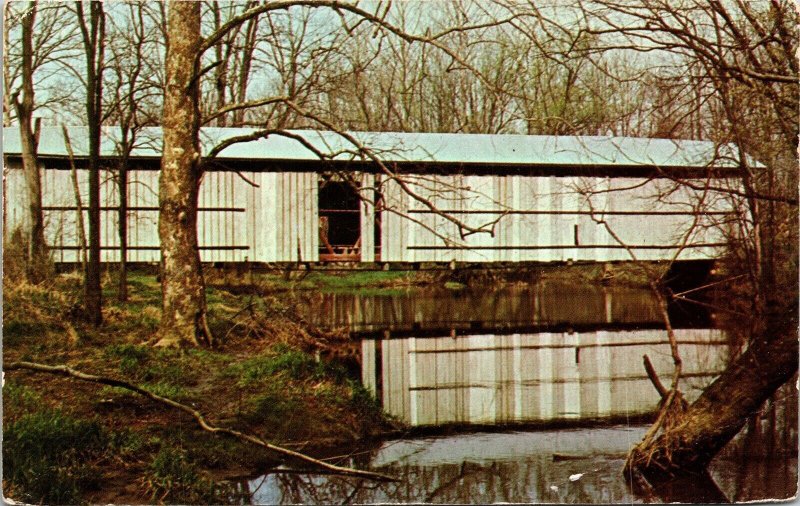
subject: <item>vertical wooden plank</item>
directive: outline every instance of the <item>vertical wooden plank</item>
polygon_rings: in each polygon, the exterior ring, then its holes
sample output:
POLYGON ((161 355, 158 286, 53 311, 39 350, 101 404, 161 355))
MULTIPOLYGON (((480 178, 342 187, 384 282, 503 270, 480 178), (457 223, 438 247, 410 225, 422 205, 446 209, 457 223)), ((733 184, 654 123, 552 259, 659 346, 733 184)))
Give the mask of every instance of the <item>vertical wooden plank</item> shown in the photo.
POLYGON ((360 204, 361 256, 361 262, 374 262, 375 258, 374 230, 375 224, 375 219, 374 192, 375 176, 364 172, 361 176, 361 184, 364 189, 361 196, 362 200, 360 204))
MULTIPOLYGON (((536 177, 536 192, 538 205, 537 208, 543 211, 553 211, 553 200, 551 182, 551 177, 536 177)), ((552 246, 555 236, 553 226, 552 216, 548 215, 537 215, 535 218, 538 238, 537 245, 542 246, 552 246)), ((540 249, 536 251, 537 255, 536 260, 546 262, 555 260, 552 249, 540 249)))
POLYGON ((4 198, 3 202, 4 212, 4 238, 8 239, 15 230, 23 226, 24 222, 24 215, 23 210, 24 202, 23 172, 20 165, 8 163, 4 168, 4 198))
POLYGON ((277 239, 278 251, 276 261, 290 261, 290 253, 287 248, 287 244, 289 241, 288 237, 290 233, 290 222, 288 218, 290 213, 290 201, 288 173, 278 173, 276 176, 279 182, 278 187, 277 199, 278 205, 275 212, 279 214, 279 219, 278 223, 280 223, 279 235, 277 239))
POLYGON ((408 349, 407 353, 408 359, 408 383, 407 381, 409 396, 409 421, 412 426, 418 425, 419 420, 418 415, 419 391, 415 389, 419 385, 417 365, 417 339, 413 337, 403 340, 408 343, 408 349))
POLYGON ((261 200, 263 206, 262 215, 264 219, 259 226, 259 234, 262 240, 265 261, 275 262, 282 258, 283 215, 282 198, 283 191, 282 184, 283 179, 282 175, 275 173, 264 173, 261 178, 264 182, 261 200))
POLYGON ((308 261, 315 261, 318 254, 314 247, 312 232, 315 228, 318 228, 318 220, 312 204, 314 198, 313 189, 312 178, 316 174, 307 172, 299 174, 303 189, 301 202, 302 206, 303 220, 303 225, 301 241, 303 245, 304 258, 308 261))
POLYGON ((281 197, 284 204, 277 211, 282 213, 282 221, 284 225, 282 232, 282 241, 281 245, 282 249, 281 261, 292 261, 294 257, 291 246, 292 242, 293 228, 293 212, 294 214, 293 200, 292 175, 289 173, 280 174, 283 184, 283 191, 281 197))
POLYGON ((309 250, 311 254, 311 261, 319 261, 319 196, 318 173, 307 173, 308 182, 308 186, 310 193, 308 201, 309 207, 308 215, 310 218, 308 230, 309 236, 309 250))
POLYGON ((385 191, 384 195, 386 208, 396 212, 389 211, 383 212, 382 243, 382 261, 412 261, 412 252, 408 250, 409 238, 413 237, 413 231, 414 225, 405 217, 408 211, 408 195, 402 190, 397 182, 391 180, 384 183, 385 191))
POLYGON ((308 239, 308 231, 310 227, 310 216, 307 214, 310 212, 309 199, 309 185, 307 185, 307 173, 296 173, 297 195, 297 213, 298 217, 297 236, 295 243, 300 245, 300 258, 304 261, 309 261, 313 258, 313 253, 310 249, 310 242, 308 239))
MULTIPOLYGON (((570 244, 574 246, 576 230, 578 235, 578 241, 580 241, 580 232, 579 215, 574 213, 580 208, 581 195, 580 192, 582 188, 580 178, 574 177, 562 178, 562 189, 563 197, 562 202, 563 210, 573 214, 564 215, 562 222, 563 232, 562 240, 564 245, 570 244)), ((564 249, 566 260, 581 260, 581 248, 564 249)))
POLYGON ((364 339, 361 341, 362 361, 362 383, 367 391, 369 391, 374 397, 377 393, 376 362, 376 348, 374 339, 364 339))
MULTIPOLYGON (((259 188, 248 185, 245 189, 245 213, 244 232, 245 238, 244 243, 249 247, 246 257, 253 262, 258 262, 258 242, 256 234, 256 217, 258 202, 256 198, 256 192, 259 188)), ((247 177, 257 185, 261 186, 260 173, 248 172, 247 177)))
POLYGON ((285 239, 286 257, 287 261, 297 261, 297 224, 298 206, 297 202, 296 173, 287 173, 286 178, 287 185, 286 190, 286 195, 288 203, 287 211, 287 227, 285 231, 285 239))
MULTIPOLYGON (((228 181, 229 190, 226 196, 227 207, 236 208, 244 206, 244 199, 236 200, 239 195, 239 182, 242 180, 232 172, 226 174, 228 181)), ((239 246, 243 246, 244 242, 238 237, 238 226, 242 213, 236 212, 229 212, 228 222, 229 226, 227 240, 231 245, 239 246)), ((226 262, 240 262, 243 258, 244 251, 240 250, 232 250, 228 253, 226 262)))
MULTIPOLYGON (((226 220, 225 220, 227 227, 224 241, 232 246, 240 246, 241 242, 237 241, 236 232, 236 222, 239 218, 239 213, 230 211, 225 214, 226 220)), ((239 178, 232 172, 225 172, 224 174, 228 191, 225 192, 225 207, 233 208, 236 204, 235 194, 236 196, 236 183, 239 178)), ((231 250, 226 252, 225 257, 226 262, 239 262, 239 250, 231 250)))
POLYGON ((259 229, 259 225, 265 227, 270 226, 260 217, 263 212, 263 206, 266 204, 262 196, 265 191, 265 183, 262 172, 253 172, 248 175, 257 186, 249 187, 248 192, 247 230, 250 260, 256 262, 261 262, 265 261, 262 249, 263 238, 259 232, 265 232, 259 229))
MULTIPOLYGON (((146 194, 146 201, 148 206, 159 207, 159 189, 160 171, 146 171, 148 184, 146 194)), ((160 241, 158 230, 159 213, 157 211, 147 213, 145 224, 147 246, 160 246, 160 241)), ((146 250, 146 260, 152 262, 156 262, 160 260, 160 250, 146 250)))
MULTIPOLYGON (((512 197, 511 206, 513 211, 523 209, 522 205, 523 199, 523 187, 521 183, 522 176, 511 176, 508 182, 510 186, 509 191, 512 197)), ((516 246, 522 245, 520 232, 521 220, 521 214, 513 214, 507 218, 510 220, 509 235, 509 244, 516 246)), ((517 249, 513 253, 509 260, 514 261, 520 261, 521 255, 521 251, 517 249)))
MULTIPOLYGON (((538 376, 540 388, 538 397, 539 401, 539 420, 551 420, 556 413, 554 393, 555 384, 554 375, 553 350, 545 348, 537 350, 538 359, 538 376)), ((553 343, 553 334, 548 332, 539 334, 538 342, 543 346, 545 346, 553 343)))
MULTIPOLYGON (((226 225, 225 234, 225 243, 231 246, 237 246, 241 244, 236 241, 235 233, 236 227, 236 221, 239 215, 237 212, 230 211, 225 213, 225 221, 226 225)), ((224 195, 225 207, 233 208, 235 201, 236 185, 235 174, 232 172, 227 172, 222 174, 226 180, 226 184, 227 190, 224 195)), ((226 262, 239 261, 238 254, 238 250, 230 250, 224 253, 224 258, 226 262)))
MULTIPOLYGON (((101 211, 101 244, 105 249, 101 250, 101 258, 103 262, 119 262, 120 257, 118 248, 120 243, 118 233, 118 212, 115 208, 110 210, 101 211)), ((111 208, 117 207, 119 203, 119 183, 116 171, 108 170, 103 170, 101 173, 101 206, 111 208)))
MULTIPOLYGON (((202 248, 204 246, 208 243, 208 229, 206 221, 209 216, 205 213, 198 212, 197 221, 197 228, 198 246, 202 248)), ((198 192, 198 207, 203 207, 207 200, 205 196, 208 191, 208 187, 207 183, 208 179, 208 173, 204 173, 200 185, 198 192)), ((208 253, 206 250, 200 249, 200 256, 201 262, 205 262, 209 260, 208 253)))
POLYGON ((283 196, 283 175, 276 173, 269 173, 269 178, 272 183, 268 193, 270 201, 270 205, 265 208, 271 221, 264 222, 274 224, 271 226, 272 232, 269 236, 270 244, 267 245, 270 255, 271 261, 278 261, 285 258, 283 251, 283 243, 285 211, 283 196))

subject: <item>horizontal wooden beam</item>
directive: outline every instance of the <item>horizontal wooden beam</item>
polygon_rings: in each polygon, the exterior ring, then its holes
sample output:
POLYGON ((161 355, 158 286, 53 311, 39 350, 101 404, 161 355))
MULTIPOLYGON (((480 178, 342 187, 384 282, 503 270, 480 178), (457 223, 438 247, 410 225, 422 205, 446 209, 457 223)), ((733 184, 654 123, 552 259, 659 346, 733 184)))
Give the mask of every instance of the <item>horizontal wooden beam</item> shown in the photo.
POLYGON ((563 210, 554 211, 546 210, 469 210, 447 209, 434 211, 426 209, 415 209, 407 211, 411 214, 465 214, 469 215, 478 214, 505 214, 528 215, 592 215, 596 216, 613 215, 656 216, 668 216, 727 215, 735 214, 735 211, 711 211, 707 212, 701 211, 597 211, 563 210))
POLYGON ((729 245, 726 243, 697 243, 699 244, 675 245, 599 245, 594 244, 568 245, 520 245, 516 246, 510 245, 486 246, 464 246, 460 245, 448 246, 441 245, 421 246, 417 246, 411 245, 406 248, 410 250, 538 250, 561 249, 624 249, 628 248, 636 250, 647 249, 655 250, 678 249, 682 248, 686 249, 723 247, 729 245))
MULTIPOLYGON (((199 207, 197 211, 207 212, 211 211, 224 212, 245 212, 246 208, 232 207, 199 207)), ((74 206, 43 206, 42 211, 76 211, 78 207, 74 206)), ((159 207, 155 206, 129 206, 126 211, 159 211, 159 207)), ((119 211, 121 207, 117 206, 101 206, 100 211, 119 211)), ((84 207, 84 212, 88 209, 84 207)))
MULTIPOLYGON (((199 246, 199 250, 246 250, 250 249, 249 246, 199 246)), ((155 251, 160 250, 160 246, 127 246, 127 250, 138 251, 155 251)), ((80 250, 81 246, 65 245, 59 246, 48 246, 48 249, 55 250, 64 250, 69 251, 76 250, 80 250)), ((120 251, 120 246, 101 246, 100 249, 110 251, 120 251)))

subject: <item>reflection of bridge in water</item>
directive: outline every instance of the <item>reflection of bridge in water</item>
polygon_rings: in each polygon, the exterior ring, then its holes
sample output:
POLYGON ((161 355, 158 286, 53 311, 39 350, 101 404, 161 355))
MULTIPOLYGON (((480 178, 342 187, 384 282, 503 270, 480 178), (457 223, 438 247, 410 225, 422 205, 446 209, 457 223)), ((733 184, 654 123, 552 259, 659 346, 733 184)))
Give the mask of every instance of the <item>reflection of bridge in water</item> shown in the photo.
MULTIPOLYGON (((643 368, 642 355, 648 354, 659 376, 667 380, 672 371, 672 360, 665 330, 652 329, 631 331, 555 332, 499 335, 483 334, 458 337, 378 339, 362 340, 362 378, 364 383, 381 401, 385 410, 412 425, 438 425, 451 423, 492 424, 534 422, 619 417, 646 414, 657 408, 658 396, 643 368)), ((728 347, 721 331, 710 329, 676 329, 676 333, 683 362, 682 390, 691 398, 726 366, 728 347)))
MULTIPOLYGON (((656 301, 649 290, 544 282, 481 292, 474 291, 422 290, 403 295, 373 296, 346 294, 315 294, 310 302, 314 310, 308 317, 314 324, 345 328, 362 338, 362 382, 381 402, 386 411, 413 425, 521 423, 620 417, 646 414, 655 410, 659 398, 644 370, 642 356, 648 354, 658 375, 667 383, 673 372, 669 343, 656 301)), ((699 309, 674 306, 670 311, 683 361, 682 391, 691 399, 725 367, 730 353, 723 331, 713 329, 710 316, 699 309)))
MULTIPOLYGON (((376 336, 388 331, 394 336, 411 336, 415 337, 448 335, 452 330, 461 333, 490 333, 487 329, 502 333, 549 330, 556 331, 609 329, 664 328, 656 302, 649 290, 623 287, 607 287, 547 282, 528 285, 509 286, 496 290, 455 292, 444 289, 429 289, 391 295, 315 294, 309 302, 313 311, 309 310, 307 318, 316 325, 323 327, 345 328, 357 335, 376 336)), ((709 315, 694 305, 689 313, 679 306, 672 306, 669 312, 674 327, 709 327, 709 315)))

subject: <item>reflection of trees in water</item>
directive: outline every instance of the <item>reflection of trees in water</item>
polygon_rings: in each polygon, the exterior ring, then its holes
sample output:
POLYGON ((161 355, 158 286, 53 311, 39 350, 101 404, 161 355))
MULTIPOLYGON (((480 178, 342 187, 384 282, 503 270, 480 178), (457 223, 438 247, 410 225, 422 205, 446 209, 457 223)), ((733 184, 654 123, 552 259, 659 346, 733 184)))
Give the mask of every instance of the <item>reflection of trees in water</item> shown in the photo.
MULTIPOLYGON (((618 458, 610 464, 598 466, 583 462, 555 463, 546 455, 534 459, 515 462, 491 462, 484 465, 472 462, 448 463, 428 467, 411 464, 394 464, 380 468, 382 472, 398 477, 399 482, 379 483, 328 475, 276 474, 264 486, 278 487, 277 502, 284 503, 346 504, 370 502, 482 503, 499 502, 549 502, 582 503, 623 501, 629 499, 618 471, 623 463, 618 458), (581 471, 588 473, 581 480, 574 482, 567 480, 571 473, 581 471), (557 491, 551 489, 555 484, 557 491)), ((254 499, 258 503, 258 493, 254 499)))
MULTIPOLYGON (((244 492, 254 493, 253 502, 348 504, 371 502, 485 503, 496 502, 609 503, 631 502, 636 499, 627 489, 621 474, 623 455, 587 455, 574 459, 554 461, 551 454, 529 455, 516 461, 462 462, 419 464, 406 461, 396 462, 373 469, 399 478, 397 482, 380 483, 330 475, 291 473, 273 474, 243 485, 244 492), (570 482, 569 475, 584 473, 578 481, 570 482)), ((714 462, 711 475, 690 483, 680 483, 668 490, 656 491, 660 500, 690 502, 718 502, 714 498, 725 497, 735 502, 790 497, 796 493, 798 430, 798 397, 791 381, 760 412, 714 462)), ((374 452, 366 452, 350 462, 364 468, 378 455, 374 452)), ((491 455, 492 449, 487 447, 486 456, 491 455)))
POLYGON ((798 396, 794 387, 795 381, 790 381, 778 390, 775 396, 762 407, 761 411, 753 416, 743 430, 728 446, 715 461, 713 469, 719 483, 733 501, 756 500, 766 498, 782 499, 794 496, 797 492, 798 411, 798 396))

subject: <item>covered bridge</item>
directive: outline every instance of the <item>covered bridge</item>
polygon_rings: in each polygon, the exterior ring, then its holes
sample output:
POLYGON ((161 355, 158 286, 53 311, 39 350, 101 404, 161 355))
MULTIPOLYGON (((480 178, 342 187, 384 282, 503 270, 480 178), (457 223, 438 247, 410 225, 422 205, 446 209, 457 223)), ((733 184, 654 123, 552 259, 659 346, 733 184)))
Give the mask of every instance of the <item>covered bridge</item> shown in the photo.
MULTIPOLYGON (((705 142, 639 138, 359 132, 343 135, 326 131, 298 130, 230 145, 206 161, 199 199, 198 235, 203 262, 311 262, 341 260, 371 262, 615 261, 631 259, 631 252, 640 260, 670 259, 679 251, 681 260, 709 259, 721 255, 737 203, 725 188, 736 188, 737 154, 736 147, 705 142)), ((57 262, 79 261, 76 195, 62 128, 46 127, 41 129, 39 147, 47 241, 57 262)), ((140 133, 132 156, 127 186, 129 262, 155 262, 160 258, 157 230, 161 129, 148 127, 140 133)), ((102 140, 101 205, 102 261, 119 261, 118 218, 119 195, 117 127, 106 127, 102 140)), ((21 167, 18 129, 4 128, 4 234, 9 234, 25 220, 26 195, 21 167)), ((69 128, 81 201, 88 203, 87 132, 84 127, 69 128)), ((249 129, 205 128, 201 133, 204 154, 210 152, 223 141, 255 132, 249 129)))

